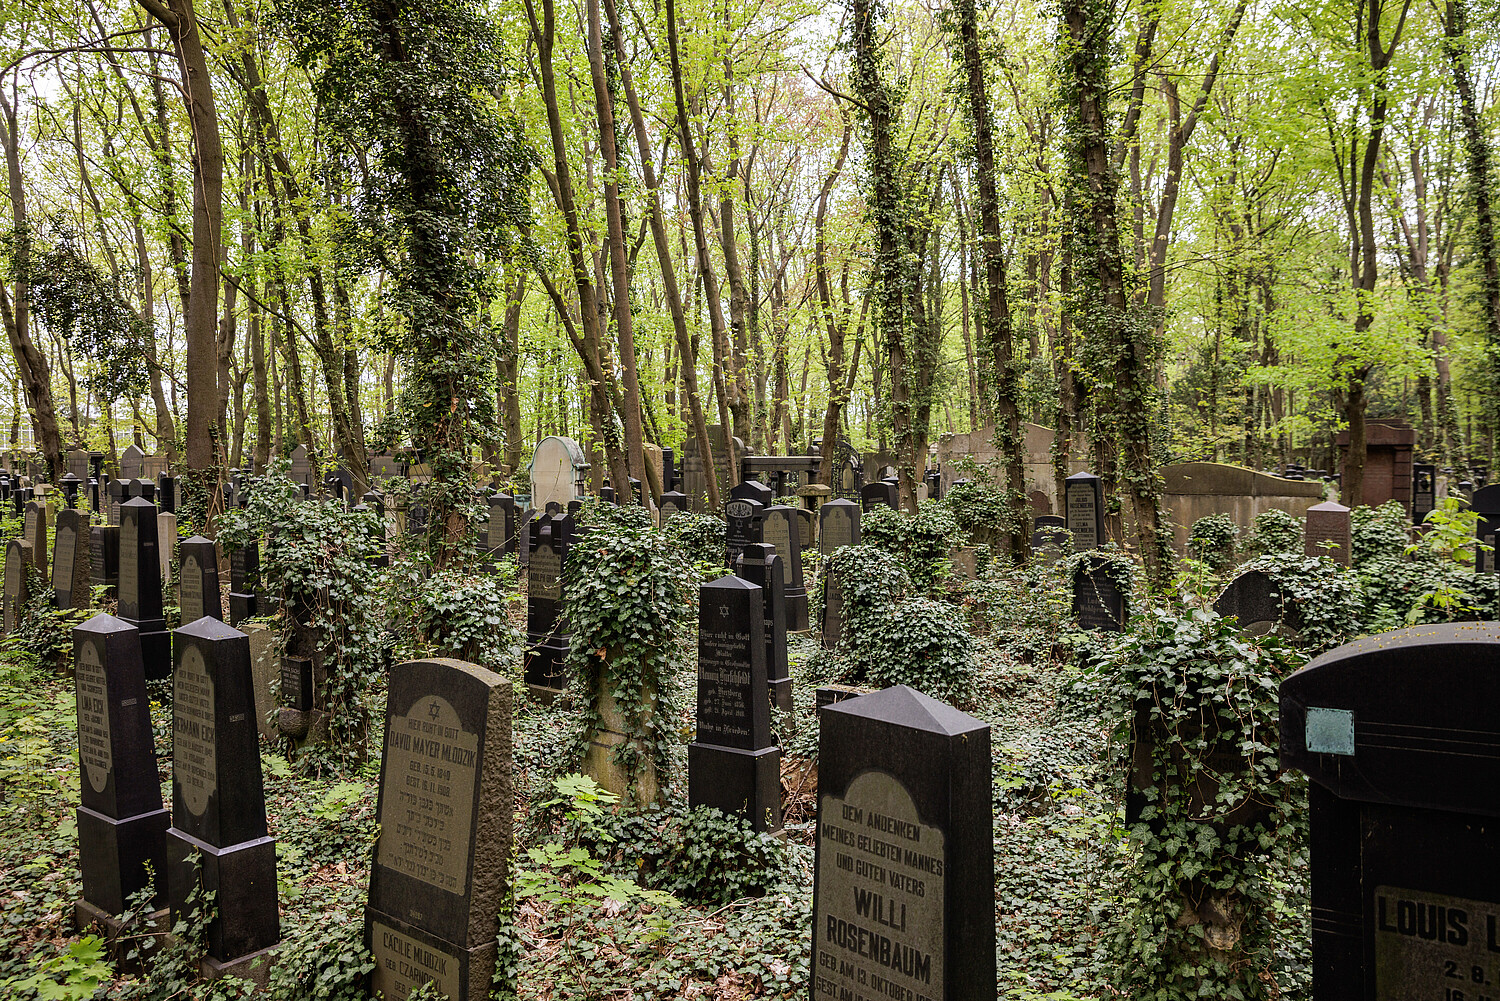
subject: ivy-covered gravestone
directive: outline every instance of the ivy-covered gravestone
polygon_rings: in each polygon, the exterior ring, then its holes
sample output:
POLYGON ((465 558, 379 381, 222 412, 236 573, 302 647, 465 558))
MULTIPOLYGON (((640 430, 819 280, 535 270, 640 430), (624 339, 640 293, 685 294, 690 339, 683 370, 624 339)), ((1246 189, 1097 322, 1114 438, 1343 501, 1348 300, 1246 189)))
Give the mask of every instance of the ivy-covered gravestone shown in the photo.
POLYGON ((1087 630, 1122 631, 1129 614, 1127 592, 1122 586, 1121 561, 1098 556, 1081 559, 1075 569, 1072 580, 1073 599, 1072 613, 1081 628, 1087 630))

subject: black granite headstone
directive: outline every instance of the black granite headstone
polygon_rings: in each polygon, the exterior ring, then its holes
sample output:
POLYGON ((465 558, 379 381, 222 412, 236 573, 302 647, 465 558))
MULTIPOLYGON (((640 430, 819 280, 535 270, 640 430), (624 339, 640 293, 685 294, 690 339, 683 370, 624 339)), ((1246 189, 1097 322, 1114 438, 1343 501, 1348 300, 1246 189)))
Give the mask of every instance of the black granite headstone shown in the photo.
POLYGON ((837 498, 823 504, 819 510, 819 548, 822 555, 827 557, 840 547, 858 545, 861 538, 860 524, 861 510, 859 505, 849 500, 837 498))
POLYGON ((514 498, 507 493, 495 493, 488 498, 489 514, 486 543, 491 555, 497 558, 503 554, 514 554, 517 548, 516 529, 516 510, 514 498))
POLYGON ((659 507, 660 513, 660 523, 664 528, 671 517, 678 513, 689 509, 689 502, 687 496, 679 491, 667 491, 662 494, 659 507))
POLYGON ((119 530, 118 616, 140 630, 143 663, 148 680, 164 679, 172 675, 172 638, 166 627, 163 611, 161 568, 158 552, 156 507, 150 501, 137 497, 121 505, 121 524, 119 530))
POLYGON ((990 732, 988 725, 904 685, 836 702, 820 708, 818 804, 810 998, 993 999, 996 995, 996 941, 990 732))
POLYGON ((48 577, 50 568, 47 563, 49 519, 46 501, 42 499, 27 501, 25 508, 22 537, 31 544, 30 554, 34 565, 45 581, 48 577))
POLYGON ((93 525, 90 529, 90 584, 106 586, 106 596, 113 598, 117 595, 119 567, 119 547, 120 529, 118 525, 93 525))
POLYGON ((20 622, 31 593, 31 577, 29 570, 32 562, 29 542, 19 538, 11 538, 7 544, 4 572, 4 631, 8 633, 15 630, 20 622))
POLYGON ((1484 622, 1424 626, 1367 637, 1324 654, 1283 682, 1280 690, 1281 764, 1309 775, 1309 849, 1312 915, 1312 1000, 1317 1001, 1472 1001, 1500 996, 1500 740, 1500 669, 1500 625, 1484 622))
POLYGON ((77 817, 83 896, 75 909, 80 928, 98 922, 117 932, 113 917, 126 911, 131 895, 146 887, 152 887, 154 907, 166 902, 166 865, 165 840, 170 818, 163 805, 137 629, 119 619, 100 612, 73 630, 81 793, 77 817))
POLYGON ((313 660, 307 657, 287 656, 282 658, 280 676, 281 703, 287 707, 305 713, 313 709, 314 693, 313 660))
POLYGON ((726 529, 726 565, 732 567, 745 546, 761 542, 762 520, 763 507, 759 501, 745 498, 731 498, 725 505, 726 529))
POLYGON ((1116 584, 1111 572, 1111 561, 1101 557, 1094 557, 1080 563, 1074 573, 1072 613, 1083 630, 1122 631, 1128 615, 1127 599, 1116 584))
POLYGON ((1241 631, 1253 636, 1263 635, 1281 627, 1291 630, 1300 630, 1303 624, 1300 609, 1290 596, 1282 594, 1281 590, 1268 574, 1259 570, 1250 570, 1236 576, 1224 589, 1212 606, 1219 615, 1237 617, 1241 631))
POLYGON ((372 981, 374 996, 396 1001, 424 982, 435 982, 438 993, 454 1001, 483 1001, 489 997, 496 957, 498 916, 509 891, 514 797, 511 770, 511 681, 475 665, 453 660, 430 660, 398 664, 391 674, 377 813, 380 833, 375 847, 365 925, 366 942, 376 961, 372 981))
POLYGON ((785 712, 791 712, 793 707, 792 691, 787 658, 787 625, 783 562, 774 546, 767 544, 752 544, 744 548, 736 565, 735 575, 762 588, 767 674, 772 705, 785 712))
POLYGON ((868 483, 861 487, 860 493, 863 511, 868 512, 878 505, 883 505, 894 510, 899 510, 899 485, 883 480, 874 482, 868 483))
POLYGON ((194 536, 179 543, 179 603, 182 623, 189 623, 205 616, 222 620, 223 614, 220 591, 217 552, 214 541, 200 536, 194 536))
POLYGON ((565 514, 535 519, 531 527, 531 547, 528 571, 528 645, 524 660, 524 681, 535 689, 557 692, 565 687, 564 663, 569 645, 569 636, 561 631, 561 616, 564 598, 562 574, 571 543, 571 521, 565 514))
POLYGON ((229 559, 230 565, 230 583, 229 604, 231 625, 237 625, 246 619, 254 617, 261 613, 259 597, 260 579, 260 553, 259 542, 253 539, 244 545, 231 550, 229 559))
POLYGON ((1437 470, 1436 464, 1424 463, 1414 463, 1412 467, 1412 521, 1416 524, 1422 524, 1429 513, 1436 508, 1437 470))
POLYGON ((1076 551, 1100 549, 1107 542, 1104 515, 1104 507, 1101 478, 1091 473, 1078 473, 1066 478, 1064 511, 1066 515, 1066 527, 1071 532, 1076 551))
POLYGON ((730 498, 753 500, 761 504, 763 509, 772 505, 774 500, 773 492, 770 487, 756 480, 742 480, 729 491, 730 498))
POLYGON ((795 632, 805 632, 809 627, 809 608, 803 573, 801 532, 803 523, 795 508, 785 505, 776 505, 762 511, 761 539, 765 543, 773 545, 782 562, 785 575, 786 628, 795 632))
POLYGON ((55 609, 73 608, 82 609, 89 608, 91 601, 90 583, 92 566, 88 512, 72 509, 64 509, 58 513, 56 532, 54 541, 52 583, 55 609))
POLYGON ((700 587, 696 738, 688 747, 690 806, 709 806, 746 818, 757 831, 781 830, 779 765, 780 749, 771 739, 762 588, 729 574, 700 587))
POLYGON ((1050 564, 1055 562, 1068 551, 1070 540, 1066 527, 1065 519, 1057 516, 1039 516, 1035 518, 1031 543, 1032 553, 1050 564))
MULTIPOLYGON (((167 838, 169 896, 174 924, 182 915, 190 894, 195 888, 216 894, 217 914, 207 930, 207 964, 214 969, 237 968, 280 941, 275 844, 267 827, 248 636, 215 619, 204 617, 175 631, 173 711, 173 823, 167 838)), ((127 523, 134 500, 126 505, 127 523)))

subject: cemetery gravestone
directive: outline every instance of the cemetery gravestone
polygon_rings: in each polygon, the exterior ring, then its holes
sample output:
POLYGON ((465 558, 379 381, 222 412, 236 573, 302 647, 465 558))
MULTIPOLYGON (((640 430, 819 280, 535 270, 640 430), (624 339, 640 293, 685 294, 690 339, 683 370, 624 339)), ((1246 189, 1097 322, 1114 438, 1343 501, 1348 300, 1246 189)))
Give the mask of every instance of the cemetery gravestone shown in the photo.
POLYGON ((260 551, 258 541, 252 539, 244 545, 230 551, 230 591, 229 595, 230 623, 237 626, 246 619, 259 615, 261 610, 258 593, 260 580, 260 551))
POLYGON ((1101 478, 1089 473, 1079 473, 1068 477, 1065 482, 1065 497, 1066 527, 1072 535, 1073 542, 1077 551, 1100 549, 1107 541, 1101 478))
POLYGON ((119 479, 127 481, 139 479, 144 473, 144 452, 139 446, 132 444, 122 451, 119 462, 119 479))
POLYGON ((510 494, 496 493, 489 497, 489 518, 487 530, 487 545, 492 556, 496 558, 504 554, 515 554, 517 545, 516 534, 516 511, 514 499, 510 494))
POLYGON ((792 712, 793 704, 787 657, 787 624, 783 561, 774 546, 767 544, 752 544, 744 548, 735 569, 735 575, 762 588, 763 619, 765 634, 767 675, 772 705, 785 712, 792 712))
POLYGON ((31 545, 30 554, 34 565, 41 574, 44 580, 48 577, 47 552, 47 538, 49 525, 48 510, 45 500, 31 500, 26 503, 23 525, 23 536, 31 545))
POLYGON ((372 480, 379 481, 385 481, 391 479, 404 479, 406 475, 405 470, 405 464, 397 459, 394 455, 386 454, 373 456, 370 459, 370 468, 372 480))
POLYGON ((1475 568, 1477 573, 1494 573, 1496 568, 1496 537, 1500 532, 1500 484, 1474 490, 1469 499, 1471 509, 1480 516, 1475 528, 1476 548, 1475 568))
POLYGON ((106 486, 106 491, 108 498, 107 511, 108 523, 117 527, 120 523, 120 509, 123 503, 129 499, 126 490, 126 481, 116 479, 108 482, 106 486))
POLYGON ((538 518, 538 512, 532 509, 528 509, 521 516, 518 523, 518 565, 524 568, 529 566, 531 543, 532 527, 538 518))
POLYGON ((1122 631, 1128 615, 1128 601, 1116 583, 1112 572, 1116 562, 1102 557, 1093 557, 1080 563, 1074 573, 1072 613, 1077 619, 1081 629, 1088 630, 1122 631))
POLYGON ((663 528, 674 515, 688 509, 688 498, 684 493, 677 491, 667 491, 662 494, 659 507, 660 513, 660 524, 663 528))
POLYGON ((87 450, 73 449, 66 454, 66 472, 80 481, 87 481, 89 474, 89 464, 90 454, 87 450))
POLYGON ((90 528, 90 584, 106 586, 106 595, 112 598, 117 595, 119 568, 119 557, 120 527, 116 525, 95 525, 90 528))
POLYGON ((824 607, 821 632, 823 648, 831 650, 837 647, 841 639, 843 626, 843 606, 842 583, 839 576, 830 569, 825 572, 824 581, 824 607))
POLYGON ((248 638, 220 621, 206 617, 176 630, 173 705, 173 822, 167 836, 168 884, 173 923, 184 916, 190 894, 196 890, 216 893, 217 914, 208 927, 206 965, 213 974, 248 975, 252 962, 281 939, 276 879, 275 839, 268 835, 248 638))
POLYGON ((808 628, 808 599, 805 588, 802 562, 801 521, 796 509, 786 505, 777 505, 766 509, 762 515, 762 541, 775 547, 775 551, 780 557, 785 576, 785 627, 795 632, 805 632, 808 628))
POLYGON ((1307 773, 1312 901, 1312 998, 1316 1001, 1456 1001, 1500 997, 1500 806, 1500 721, 1494 709, 1500 702, 1500 626, 1489 622, 1430 625, 1367 637, 1324 654, 1281 683, 1281 764, 1307 773))
POLYGON ((988 725, 904 685, 822 706, 819 712, 819 790, 813 909, 811 998, 981 999, 995 997, 996 969, 990 734, 988 725))
POLYGON ((1432 463, 1414 463, 1412 469, 1413 482, 1412 493, 1412 519, 1415 524, 1422 524, 1429 513, 1437 507, 1437 467, 1432 463))
POLYGON ((732 498, 725 504, 726 530, 726 565, 732 568, 746 546, 760 542, 762 525, 761 518, 763 508, 759 501, 742 498, 732 498))
POLYGON ((305 445, 300 444, 291 452, 289 476, 292 481, 310 489, 313 485, 313 473, 309 450, 305 445))
POLYGON ((28 572, 31 562, 30 543, 18 538, 12 538, 7 545, 4 573, 4 628, 7 633, 14 631, 18 626, 30 595, 30 576, 28 572))
POLYGON ((1305 556, 1327 556, 1337 563, 1348 566, 1351 560, 1352 542, 1350 508, 1331 501, 1309 507, 1307 511, 1304 536, 1305 556))
POLYGON ((883 505, 892 509, 899 509, 899 488, 897 484, 882 480, 866 484, 860 490, 863 511, 868 512, 878 505, 883 505))
POLYGON ((55 609, 84 609, 90 606, 90 590, 92 561, 89 540, 89 516, 86 512, 72 509, 64 509, 58 514, 53 557, 52 585, 55 609))
POLYGON ((1240 631, 1252 636, 1262 636, 1282 628, 1294 632, 1302 628, 1302 617, 1296 604, 1288 597, 1282 595, 1280 589, 1268 574, 1259 570, 1251 570, 1234 577, 1212 606, 1220 616, 1237 616, 1240 631))
POLYGON ((79 928, 102 923, 112 938, 119 934, 121 924, 113 917, 127 911, 130 896, 150 886, 154 908, 165 904, 166 834, 170 821, 162 801, 144 673, 136 629, 119 619, 100 612, 73 630, 80 772, 80 802, 77 818, 83 897, 74 907, 79 928))
POLYGON ((214 541, 198 536, 194 536, 180 543, 179 600, 182 623, 189 623, 205 616, 222 620, 223 614, 220 592, 217 555, 214 541))
POLYGON ((158 553, 156 508, 145 498, 134 498, 122 505, 119 545, 118 617, 139 628, 143 662, 148 680, 164 679, 172 675, 172 636, 167 632, 163 612, 161 568, 158 553))
POLYGON ((539 442, 530 468, 531 506, 544 511, 549 503, 556 502, 562 507, 585 494, 584 479, 589 467, 582 449, 574 439, 552 435, 539 442))
POLYGON ((727 814, 744 816, 756 831, 775 832, 781 830, 779 761, 781 749, 771 741, 762 588, 729 574, 701 586, 696 719, 698 732, 688 749, 690 806, 712 806, 727 814))
POLYGON ((376 960, 371 982, 376 996, 396 1001, 429 980, 451 1001, 481 1001, 488 998, 496 959, 497 914, 508 895, 514 797, 511 774, 511 682, 481 667, 454 660, 429 660, 398 664, 391 676, 377 813, 380 833, 376 843, 365 922, 366 942, 376 960))
POLYGON ((824 503, 819 510, 819 549, 824 558, 830 555, 838 548, 860 544, 860 506, 847 499, 838 498, 824 503))
POLYGON ((1055 564, 1068 550, 1070 539, 1064 518, 1044 514, 1035 518, 1031 546, 1034 554, 1049 564, 1055 564))
POLYGON ((530 559, 528 570, 528 646, 525 657, 524 680, 538 695, 556 694, 564 688, 564 665, 570 638, 559 630, 564 597, 562 574, 571 541, 569 532, 570 520, 565 514, 536 519, 532 526, 530 559))

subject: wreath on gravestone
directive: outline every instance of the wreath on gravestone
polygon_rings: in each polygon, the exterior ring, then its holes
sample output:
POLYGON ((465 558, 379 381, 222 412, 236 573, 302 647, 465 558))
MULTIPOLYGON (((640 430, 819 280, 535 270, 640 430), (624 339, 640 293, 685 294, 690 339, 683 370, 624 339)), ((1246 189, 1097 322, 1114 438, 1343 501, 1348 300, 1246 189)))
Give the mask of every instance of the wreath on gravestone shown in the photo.
POLYGON ((1274 880, 1284 877, 1301 842, 1294 829, 1305 815, 1300 783, 1280 774, 1278 682, 1302 664, 1302 658, 1275 639, 1249 643, 1232 624, 1209 609, 1149 609, 1105 661, 1111 718, 1118 720, 1112 745, 1117 773, 1126 777, 1128 838, 1133 850, 1127 875, 1129 912, 1111 939, 1123 991, 1133 998, 1266 997, 1261 975, 1273 962, 1274 880))

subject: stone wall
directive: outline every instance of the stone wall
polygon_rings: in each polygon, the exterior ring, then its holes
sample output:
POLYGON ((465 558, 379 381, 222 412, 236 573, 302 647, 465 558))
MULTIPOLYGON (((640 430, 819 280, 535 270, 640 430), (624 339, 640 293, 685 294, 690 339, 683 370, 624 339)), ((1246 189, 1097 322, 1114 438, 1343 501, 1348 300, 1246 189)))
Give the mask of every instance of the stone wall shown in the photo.
MULTIPOLYGON (((956 460, 969 456, 992 469, 998 480, 1003 478, 1003 458, 993 443, 994 429, 991 424, 972 432, 943 436, 938 443, 937 458, 942 468, 941 478, 944 494, 955 479, 966 478, 956 466, 956 460)), ((1037 502, 1042 499, 1033 497, 1033 505, 1038 515, 1059 513, 1052 463, 1051 449, 1056 436, 1053 429, 1028 422, 1023 425, 1026 437, 1026 477, 1028 494, 1038 492, 1045 498, 1046 506, 1043 510, 1037 502)), ((1091 446, 1086 433, 1074 433, 1070 453, 1069 474, 1088 470, 1091 446)))
POLYGON ((1177 552, 1184 553, 1190 528, 1199 518, 1218 513, 1228 513, 1244 532, 1257 515, 1271 509, 1281 509, 1302 520, 1308 508, 1323 501, 1325 484, 1320 481, 1295 481, 1233 465, 1208 462, 1192 462, 1165 466, 1160 470, 1164 481, 1163 509, 1173 524, 1173 545, 1177 552))

